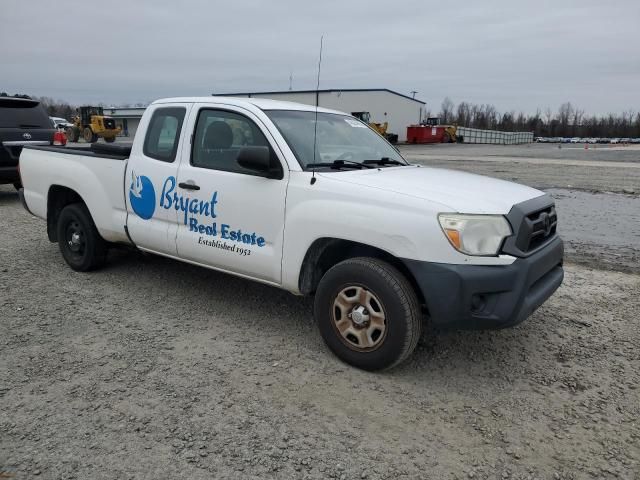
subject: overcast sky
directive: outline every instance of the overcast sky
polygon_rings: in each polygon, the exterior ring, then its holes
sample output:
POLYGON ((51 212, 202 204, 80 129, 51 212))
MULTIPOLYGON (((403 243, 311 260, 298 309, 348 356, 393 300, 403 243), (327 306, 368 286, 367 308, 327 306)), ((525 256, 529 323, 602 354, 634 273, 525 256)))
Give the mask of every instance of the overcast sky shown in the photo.
POLYGON ((320 34, 325 34, 321 88, 387 88, 407 94, 414 89, 435 113, 446 95, 456 102, 494 103, 500 111, 513 110, 530 113, 569 101, 590 113, 620 112, 628 109, 640 110, 640 0, 519 1, 470 0, 444 1, 300 0, 185 0, 179 1, 145 0, 102 2, 67 0, 0 0, 0 91, 55 97, 74 103, 147 103, 159 97, 247 91, 288 90, 291 71, 294 89, 314 89, 320 34))

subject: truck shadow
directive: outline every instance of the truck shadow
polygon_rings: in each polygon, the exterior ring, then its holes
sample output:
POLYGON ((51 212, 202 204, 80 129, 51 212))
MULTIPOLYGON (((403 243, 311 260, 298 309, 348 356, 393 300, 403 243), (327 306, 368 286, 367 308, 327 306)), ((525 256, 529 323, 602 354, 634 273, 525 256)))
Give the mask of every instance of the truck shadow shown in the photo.
POLYGON ((0 206, 10 205, 11 204, 19 204, 19 198, 17 192, 14 187, 10 185, 4 186, 0 185, 0 206))
MULTIPOLYGON (((313 319, 313 298, 296 296, 277 288, 216 271, 133 250, 119 249, 111 253, 106 271, 121 281, 123 277, 134 277, 141 283, 160 283, 172 291, 172 295, 189 307, 191 320, 202 323, 203 328, 220 314, 224 317, 241 318, 249 324, 264 326, 272 335, 300 339, 312 350, 311 354, 324 355, 334 360, 333 355, 324 344, 313 319)), ((381 374, 399 376, 418 370, 428 372, 432 380, 434 375, 444 382, 452 374, 468 379, 470 375, 502 377, 505 365, 526 364, 532 353, 544 350, 544 328, 537 324, 544 321, 544 306, 539 312, 519 326, 504 330, 479 331, 440 330, 432 328, 426 321, 422 336, 414 355, 404 364, 381 374)))

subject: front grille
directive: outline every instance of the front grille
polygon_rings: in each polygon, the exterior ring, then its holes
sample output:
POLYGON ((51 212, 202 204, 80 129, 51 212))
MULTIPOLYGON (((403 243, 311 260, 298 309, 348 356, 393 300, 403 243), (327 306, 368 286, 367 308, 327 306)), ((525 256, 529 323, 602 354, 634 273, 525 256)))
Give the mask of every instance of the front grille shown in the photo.
POLYGON ((543 244, 550 238, 554 236, 556 232, 557 222, 557 214, 554 206, 552 206, 543 210, 526 216, 526 227, 529 232, 527 245, 524 245, 524 241, 523 239, 522 251, 528 252, 536 249, 543 244))
POLYGON ((507 216, 513 231, 513 235, 505 240, 502 252, 519 257, 526 257, 545 245, 557 235, 557 215, 553 199, 546 194, 528 201, 515 205, 507 216))

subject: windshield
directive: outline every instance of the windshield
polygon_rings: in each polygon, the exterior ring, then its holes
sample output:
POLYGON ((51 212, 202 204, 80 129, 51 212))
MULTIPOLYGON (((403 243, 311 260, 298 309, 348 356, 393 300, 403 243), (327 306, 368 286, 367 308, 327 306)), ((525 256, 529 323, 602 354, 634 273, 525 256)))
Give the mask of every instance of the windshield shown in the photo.
POLYGON ((317 113, 317 127, 315 126, 316 112, 309 111, 271 110, 265 112, 275 124, 291 148, 303 168, 313 163, 330 162, 341 160, 352 162, 363 162, 367 160, 378 160, 385 158, 406 164, 403 158, 388 142, 362 122, 350 116, 337 114, 317 113), (314 158, 314 131, 317 131, 315 159, 314 158))

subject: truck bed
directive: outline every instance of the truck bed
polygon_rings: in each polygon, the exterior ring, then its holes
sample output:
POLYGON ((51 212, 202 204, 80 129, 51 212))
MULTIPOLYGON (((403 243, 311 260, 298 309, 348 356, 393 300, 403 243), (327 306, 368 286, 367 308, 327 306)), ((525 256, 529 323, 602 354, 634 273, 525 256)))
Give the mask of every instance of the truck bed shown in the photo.
POLYGON ((37 150, 48 151, 99 158, 105 158, 115 160, 126 160, 129 158, 131 151, 131 145, 113 144, 114 145, 102 144, 93 144, 89 147, 83 147, 79 146, 71 147, 41 146, 27 146, 26 148, 37 150))
POLYGON ((92 214, 96 227, 104 239, 111 242, 129 242, 125 229, 126 221, 126 206, 124 193, 125 189, 124 181, 127 162, 131 147, 118 145, 102 145, 96 148, 82 148, 34 146, 24 148, 20 156, 20 169, 24 192, 24 198, 28 208, 36 216, 46 219, 47 215, 49 191, 55 188, 67 188, 77 193, 87 205, 92 214))

